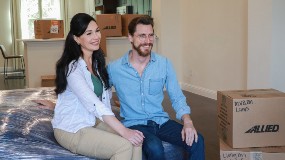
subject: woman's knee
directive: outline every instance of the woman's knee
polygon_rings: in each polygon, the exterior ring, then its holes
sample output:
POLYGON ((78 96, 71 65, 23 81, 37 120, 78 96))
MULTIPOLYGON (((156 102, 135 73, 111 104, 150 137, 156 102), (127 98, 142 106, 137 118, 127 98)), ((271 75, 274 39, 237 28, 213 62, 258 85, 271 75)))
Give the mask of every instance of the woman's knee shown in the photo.
POLYGON ((133 149, 133 145, 127 140, 125 139, 122 141, 121 142, 119 146, 117 144, 117 150, 115 151, 116 153, 127 152, 132 153, 133 149))
POLYGON ((116 159, 132 159, 133 150, 133 146, 130 142, 126 140, 126 141, 123 142, 125 143, 121 143, 120 147, 118 147, 114 154, 111 158, 111 160, 116 159))

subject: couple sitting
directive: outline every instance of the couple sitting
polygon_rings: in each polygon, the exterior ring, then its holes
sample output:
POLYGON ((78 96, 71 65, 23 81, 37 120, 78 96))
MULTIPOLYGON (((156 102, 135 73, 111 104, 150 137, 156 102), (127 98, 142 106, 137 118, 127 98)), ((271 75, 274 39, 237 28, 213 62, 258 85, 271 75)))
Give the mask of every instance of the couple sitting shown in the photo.
POLYGON ((186 99, 181 90, 175 75, 174 69, 170 61, 166 58, 151 51, 155 39, 153 18, 147 16, 137 17, 131 21, 128 27, 129 33, 128 38, 132 45, 132 49, 119 59, 111 63, 106 67, 104 55, 99 47, 101 35, 100 30, 94 18, 87 14, 79 13, 72 18, 70 25, 70 30, 67 36, 63 53, 56 65, 56 86, 55 91, 58 97, 54 111, 54 116, 52 122, 55 137, 60 145, 74 153, 88 156, 114 160, 137 160, 142 159, 142 150, 148 160, 165 160, 162 140, 175 145, 183 147, 188 153, 190 160, 205 160, 203 138, 196 130, 190 117, 190 108, 186 103, 186 99), (165 86, 178 119, 183 121, 183 125, 174 121, 169 119, 169 115, 163 110, 162 103, 164 96, 163 90, 165 86), (112 86, 115 88, 120 102, 120 116, 124 119, 120 122, 115 116, 111 109, 110 99, 112 86))

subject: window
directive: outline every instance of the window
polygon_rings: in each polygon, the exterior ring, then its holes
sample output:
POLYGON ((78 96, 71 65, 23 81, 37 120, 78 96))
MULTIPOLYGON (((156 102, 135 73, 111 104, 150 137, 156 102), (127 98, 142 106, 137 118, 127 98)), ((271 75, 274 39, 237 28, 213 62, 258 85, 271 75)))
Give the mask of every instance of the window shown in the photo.
POLYGON ((63 8, 61 4, 61 0, 21 0, 21 27, 22 39, 25 39, 34 38, 34 20, 39 19, 63 19, 63 17, 61 13, 62 8, 63 8))

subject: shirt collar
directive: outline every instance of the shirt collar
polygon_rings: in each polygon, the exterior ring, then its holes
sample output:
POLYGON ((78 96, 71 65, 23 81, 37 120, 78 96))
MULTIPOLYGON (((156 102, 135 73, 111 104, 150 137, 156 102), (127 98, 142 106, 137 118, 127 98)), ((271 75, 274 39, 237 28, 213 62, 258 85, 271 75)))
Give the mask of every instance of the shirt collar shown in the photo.
POLYGON ((80 65, 80 66, 88 68, 87 67, 87 65, 82 57, 79 57, 78 62, 80 65))
MULTIPOLYGON (((130 65, 129 57, 129 53, 133 52, 131 51, 133 50, 130 50, 123 56, 122 60, 122 64, 126 64, 130 65)), ((156 59, 156 54, 153 54, 155 53, 151 51, 151 57, 150 62, 155 62, 157 58, 156 59)))

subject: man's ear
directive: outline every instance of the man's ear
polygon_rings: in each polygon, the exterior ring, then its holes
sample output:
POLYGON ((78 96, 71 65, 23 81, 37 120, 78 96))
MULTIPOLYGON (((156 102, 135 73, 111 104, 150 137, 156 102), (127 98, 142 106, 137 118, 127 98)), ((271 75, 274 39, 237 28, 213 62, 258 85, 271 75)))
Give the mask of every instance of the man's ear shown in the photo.
POLYGON ((133 37, 129 32, 128 34, 128 38, 131 43, 133 43, 133 37))

